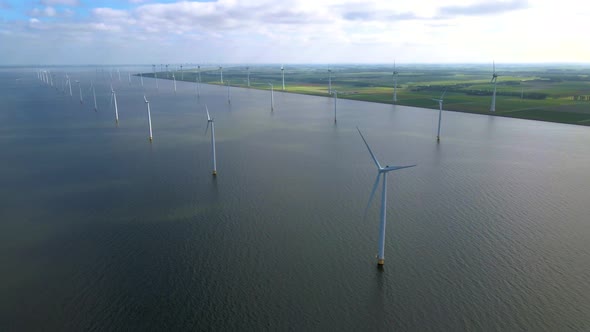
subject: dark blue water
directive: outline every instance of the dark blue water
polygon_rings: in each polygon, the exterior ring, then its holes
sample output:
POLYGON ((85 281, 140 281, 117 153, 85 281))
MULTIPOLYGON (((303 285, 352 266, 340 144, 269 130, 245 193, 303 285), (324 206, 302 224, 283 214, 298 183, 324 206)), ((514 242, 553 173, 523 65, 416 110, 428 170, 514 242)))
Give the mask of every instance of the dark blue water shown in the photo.
MULTIPOLYGON (((202 85, 199 99, 194 84, 179 83, 176 96, 171 81, 161 81, 157 92, 154 80, 144 79, 143 89, 136 77, 129 86, 126 72, 113 82, 119 104, 120 125, 115 125, 108 74, 68 69, 73 80, 81 80, 85 103, 80 105, 76 83, 71 96, 37 81, 35 71, 0 71, 0 184, 0 331, 42 330, 448 330, 590 330, 590 127, 444 112, 440 145, 435 140, 438 113, 433 110, 339 100, 337 126, 333 121, 332 99, 275 92, 275 110, 270 112, 270 92, 232 88, 230 105, 225 87, 202 85), (385 269, 376 269, 379 195, 364 221, 362 214, 377 172, 355 127, 360 127, 383 165, 419 164, 414 168, 389 174, 385 269), (205 104, 216 121, 218 177, 212 179, 209 138, 205 133, 205 104), (151 102, 154 142, 149 144, 144 92, 151 102), (94 112, 90 81, 95 83, 99 110, 94 112)), ((55 76, 63 79, 65 69, 53 69, 55 76)))

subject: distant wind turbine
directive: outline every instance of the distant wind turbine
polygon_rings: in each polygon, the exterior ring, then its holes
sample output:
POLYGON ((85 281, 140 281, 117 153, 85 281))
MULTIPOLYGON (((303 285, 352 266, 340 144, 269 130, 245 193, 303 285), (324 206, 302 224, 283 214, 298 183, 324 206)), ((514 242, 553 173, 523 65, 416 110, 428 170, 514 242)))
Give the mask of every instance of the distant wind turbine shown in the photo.
POLYGON ((200 98, 200 86, 199 77, 197 76, 195 76, 196 89, 197 97, 200 98))
POLYGON ((338 122, 337 121, 337 105, 338 95, 338 91, 334 90, 334 123, 338 122))
POLYGON ((151 143, 153 141, 152 130, 152 125, 150 108, 150 104, 145 95, 144 96, 144 100, 147 105, 148 124, 149 126, 149 139, 151 143))
POLYGON ((74 81, 77 83, 78 83, 79 90, 80 102, 82 105, 83 103, 83 98, 81 88, 81 82, 78 80, 74 81))
POLYGON ((200 65, 198 65, 197 68, 197 73, 199 82, 201 82, 201 78, 200 65))
POLYGON ((222 66, 219 66, 220 76, 220 81, 222 85, 223 83, 223 70, 222 66))
POLYGON ((211 118, 208 109, 206 105, 207 118, 207 122, 206 133, 210 123, 211 127, 211 147, 212 161, 212 165, 213 169, 212 174, 214 177, 217 175, 216 164, 216 157, 215 140, 214 119, 211 118))
POLYGON ((273 84, 269 83, 267 84, 270 85, 271 89, 271 111, 274 111, 274 91, 273 84))
POLYGON ((249 88, 250 86, 250 67, 245 68, 247 69, 247 84, 249 88))
MULTIPOLYGON (((116 96, 116 94, 111 84, 111 104, 114 102, 115 117, 117 125, 119 123, 118 108, 116 96)), ((151 128, 151 120, 150 122, 150 128, 151 128)), ((151 133, 151 129, 150 129, 150 133, 151 133)), ((149 109, 148 112, 149 114, 149 109)), ((151 136, 151 134, 149 135, 151 136)), ((144 97, 145 99, 145 96, 144 97)))
POLYGON ((490 108, 490 112, 495 112, 496 108, 496 95, 497 79, 499 75, 496 73, 495 68, 495 60, 493 63, 493 75, 490 83, 494 83, 492 100, 490 108))
POLYGON ((143 88, 144 84, 143 77, 141 71, 140 74, 139 72, 141 85, 143 88))
POLYGON ((172 73, 172 76, 174 85, 174 89, 175 95, 177 91, 177 87, 174 73, 172 73))
POLYGON ((391 171, 413 167, 417 165, 399 166, 388 166, 382 167, 375 156, 361 132, 357 126, 357 129, 367 148, 377 168, 378 173, 365 211, 365 216, 376 191, 381 175, 383 174, 382 190, 381 205, 380 218, 379 245, 377 259, 378 268, 384 266, 384 247, 385 241, 386 219, 387 190, 387 173, 391 171))
POLYGON ((181 80, 183 80, 183 65, 180 65, 181 76, 181 80))
POLYGON ((331 94, 332 94, 332 87, 331 82, 332 74, 332 70, 330 69, 328 69, 329 75, 329 80, 328 93, 331 94))
POLYGON ((284 67, 285 66, 281 65, 282 79, 282 89, 284 92, 285 88, 285 82, 284 71, 284 67))
POLYGON ((97 109, 97 104, 96 97, 95 88, 92 82, 91 83, 93 93, 94 105, 94 110, 97 111, 98 107, 97 109))
POLYGON ((442 116, 443 98, 446 93, 446 90, 445 90, 439 99, 432 99, 433 101, 437 101, 439 105, 439 112, 438 123, 437 138, 437 142, 441 141, 440 140, 441 119, 442 116))
POLYGON ((396 71, 396 67, 395 62, 394 60, 393 78, 394 83, 393 98, 393 104, 396 104, 397 102, 397 78, 398 72, 396 71))
POLYGON ((66 73, 67 78, 67 82, 69 87, 69 92, 71 97, 73 96, 71 84, 71 79, 67 75, 66 73))
POLYGON ((165 65, 166 69, 166 77, 169 78, 169 73, 168 66, 170 65, 167 64, 165 65))

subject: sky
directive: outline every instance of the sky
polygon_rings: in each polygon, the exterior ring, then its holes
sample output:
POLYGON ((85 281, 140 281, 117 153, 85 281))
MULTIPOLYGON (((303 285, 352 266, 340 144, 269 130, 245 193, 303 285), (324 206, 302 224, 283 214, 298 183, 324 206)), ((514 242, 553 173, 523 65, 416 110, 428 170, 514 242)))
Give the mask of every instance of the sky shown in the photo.
POLYGON ((580 0, 373 0, 218 0, 196 1, 130 0, 91 1, 87 0, 0 0, 0 65, 121 64, 197 63, 204 64, 245 64, 268 63, 286 64, 391 63, 509 63, 590 63, 590 43, 588 39, 590 5, 580 0))

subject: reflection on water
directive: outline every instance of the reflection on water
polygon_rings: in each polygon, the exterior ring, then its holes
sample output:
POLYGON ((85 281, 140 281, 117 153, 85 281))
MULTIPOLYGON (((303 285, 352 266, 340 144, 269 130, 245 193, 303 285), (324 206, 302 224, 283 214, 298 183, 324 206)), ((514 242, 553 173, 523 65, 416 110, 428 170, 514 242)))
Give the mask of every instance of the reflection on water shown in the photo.
MULTIPOLYGON (((4 271, 0 276, 0 326, 6 330, 99 330, 122 329, 155 330, 289 329, 300 330, 588 330, 590 279, 588 176, 590 132, 589 128, 450 112, 444 113, 441 143, 436 143, 437 110, 338 100, 338 124, 333 123, 333 99, 275 92, 275 110, 270 113, 268 91, 231 88, 232 103, 227 105, 227 88, 202 84, 197 99, 194 85, 178 81, 176 96, 171 85, 144 78, 144 85, 115 80, 120 120, 117 128, 110 105, 110 78, 107 72, 68 70, 71 78, 82 82, 83 92, 93 79, 96 88, 98 111, 55 89, 39 84, 35 72, 0 71, 2 173, 0 239, 4 271), (374 177, 374 168, 355 127, 360 126, 379 159, 394 164, 419 164, 415 168, 389 177, 386 265, 382 272, 375 268, 379 206, 374 204, 364 222, 362 216, 374 177), (203 134, 206 123, 205 104, 215 118, 219 176, 212 178, 209 136, 203 134), (154 142, 148 143, 144 93, 151 99, 154 142)), ((64 76, 64 69, 53 69, 57 78, 64 76)))

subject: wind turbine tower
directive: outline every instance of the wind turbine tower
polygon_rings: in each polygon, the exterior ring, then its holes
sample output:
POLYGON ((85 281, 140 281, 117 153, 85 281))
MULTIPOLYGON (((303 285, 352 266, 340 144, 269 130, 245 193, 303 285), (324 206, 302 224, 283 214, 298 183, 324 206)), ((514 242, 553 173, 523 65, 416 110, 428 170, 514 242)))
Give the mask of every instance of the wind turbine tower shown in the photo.
POLYGON ((332 70, 330 69, 328 69, 329 75, 329 82, 328 93, 331 94, 332 94, 331 80, 332 76, 332 70))
POLYGON ((144 96, 144 100, 147 105, 148 124, 149 126, 149 137, 150 143, 153 141, 152 130, 151 114, 150 109, 150 105, 145 95, 144 96))
POLYGON ((212 165, 213 169, 212 174, 215 177, 217 175, 216 166, 216 159, 215 140, 214 119, 211 118, 206 105, 207 119, 207 125, 206 132, 209 127, 209 123, 211 126, 211 145, 212 161, 212 165))
POLYGON ((379 243, 377 262, 379 268, 382 268, 384 264, 384 249, 385 241, 386 219, 387 190, 387 174, 388 172, 416 166, 417 165, 399 166, 388 166, 382 167, 375 156, 361 132, 357 126, 357 129, 367 148, 377 168, 377 176, 366 209, 369 207, 376 191, 381 175, 383 175, 380 220, 379 243))
POLYGON ((285 80, 284 71, 284 67, 285 66, 281 65, 282 79, 282 89, 284 92, 285 88, 285 80))
POLYGON ((439 112, 438 123, 437 138, 437 142, 441 141, 440 140, 441 119, 442 115, 442 110, 443 104, 444 98, 443 100, 445 93, 446 95, 446 90, 445 90, 439 99, 432 99, 433 101, 437 101, 439 105, 439 112))
POLYGON ((397 80, 398 72, 396 71, 396 67, 395 62, 394 60, 393 78, 394 83, 393 96, 393 104, 396 104, 397 102, 397 80))
POLYGON ((222 66, 219 66, 220 76, 220 80, 221 84, 225 83, 223 81, 223 70, 222 66))
POLYGON ((493 63, 493 74, 492 78, 490 82, 494 84, 493 91, 492 100, 490 108, 490 112, 495 112, 496 110, 496 95, 497 81, 498 75, 495 70, 495 60, 493 63))

